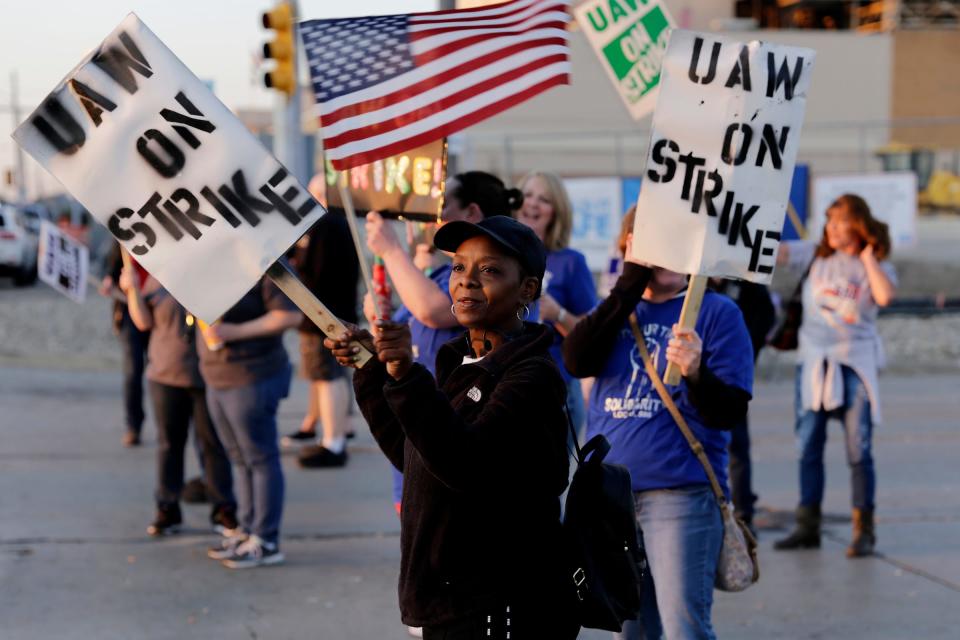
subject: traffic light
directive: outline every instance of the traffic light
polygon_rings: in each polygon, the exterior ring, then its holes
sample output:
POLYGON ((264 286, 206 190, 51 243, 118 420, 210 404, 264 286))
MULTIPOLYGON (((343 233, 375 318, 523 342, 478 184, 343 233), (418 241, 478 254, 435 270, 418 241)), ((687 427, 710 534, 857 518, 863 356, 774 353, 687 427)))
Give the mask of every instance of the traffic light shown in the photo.
POLYGON ((274 38, 263 45, 263 55, 265 60, 274 60, 275 67, 264 75, 264 83, 266 87, 275 89, 285 94, 290 98, 295 94, 297 87, 296 58, 296 50, 294 36, 294 28, 295 18, 293 6, 290 2, 280 2, 270 11, 263 13, 262 18, 263 27, 274 31, 274 38))

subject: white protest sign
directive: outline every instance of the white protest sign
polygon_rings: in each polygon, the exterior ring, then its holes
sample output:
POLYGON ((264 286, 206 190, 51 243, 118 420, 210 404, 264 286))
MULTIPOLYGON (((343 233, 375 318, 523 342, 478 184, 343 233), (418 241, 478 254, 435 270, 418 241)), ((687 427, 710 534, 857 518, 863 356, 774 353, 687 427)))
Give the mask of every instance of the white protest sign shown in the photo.
POLYGON ((575 8, 576 18, 609 78, 613 83, 632 117, 637 121, 652 111, 656 103, 661 64, 670 30, 675 24, 663 2, 659 0, 588 0, 575 8))
POLYGON ((784 220, 815 51, 756 41, 743 43, 711 34, 673 30, 664 60, 645 176, 640 193, 633 242, 633 258, 681 273, 738 278, 760 283, 770 283, 784 220))
POLYGON ((917 178, 915 173, 907 171, 870 174, 825 175, 815 177, 813 184, 812 210, 808 227, 810 240, 818 241, 821 235, 827 209, 839 196, 850 193, 860 196, 867 202, 873 216, 888 225, 893 249, 901 249, 915 245, 917 241, 916 221, 917 211, 917 178))
POLYGON ((41 280, 79 304, 85 300, 89 268, 89 253, 87 247, 64 233, 51 222, 43 220, 41 224, 38 254, 38 275, 41 280))
POLYGON ((100 45, 77 66, 14 133, 15 140, 64 185, 178 301, 199 318, 212 323, 253 287, 272 263, 323 214, 323 209, 219 100, 134 14, 130 14, 100 45))
POLYGON ((608 268, 613 238, 617 237, 624 208, 621 182, 620 178, 564 178, 563 183, 567 190, 573 210, 573 225, 570 242, 570 246, 583 254, 591 271, 602 272, 608 268))

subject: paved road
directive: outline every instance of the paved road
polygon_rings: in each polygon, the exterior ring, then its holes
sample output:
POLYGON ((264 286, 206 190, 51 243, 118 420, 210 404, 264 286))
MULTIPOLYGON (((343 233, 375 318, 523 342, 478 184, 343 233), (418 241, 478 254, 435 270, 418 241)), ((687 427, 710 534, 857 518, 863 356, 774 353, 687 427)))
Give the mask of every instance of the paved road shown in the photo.
MULTIPOLYGON (((287 638, 401 640, 407 636, 398 619, 395 590, 398 561, 398 523, 391 509, 389 468, 368 436, 360 436, 345 470, 304 472, 286 460, 288 487, 283 547, 288 559, 286 566, 232 573, 205 558, 204 550, 215 538, 206 532, 206 507, 186 506, 187 533, 161 541, 149 540, 143 532, 152 515, 154 432, 148 424, 144 448, 126 451, 119 446, 119 374, 4 367, 0 371, 0 639, 287 638)), ((850 562, 842 556, 850 525, 839 521, 847 513, 849 488, 838 427, 831 432, 826 510, 835 515, 822 550, 778 555, 768 549, 779 531, 761 531, 762 582, 743 594, 718 594, 714 618, 720 638, 956 638, 960 622, 960 507, 956 458, 960 449, 958 377, 915 377, 883 380, 887 422, 877 432, 876 449, 879 471, 879 544, 883 557, 850 562)), ((778 510, 790 509, 796 500, 794 452, 789 426, 791 387, 780 383, 760 386, 753 408, 757 484, 762 504, 778 510)), ((300 382, 280 411, 285 429, 295 428, 307 400, 300 382)), ((609 638, 607 633, 584 631, 581 639, 609 638)))

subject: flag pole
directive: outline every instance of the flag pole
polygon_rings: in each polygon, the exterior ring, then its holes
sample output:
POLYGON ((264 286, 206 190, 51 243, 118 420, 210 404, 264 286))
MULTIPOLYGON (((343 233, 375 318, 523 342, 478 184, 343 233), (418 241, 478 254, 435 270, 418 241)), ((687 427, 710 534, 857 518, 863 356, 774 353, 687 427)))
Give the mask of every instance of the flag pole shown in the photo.
POLYGON ((341 178, 338 178, 338 186, 340 193, 343 206, 357 255, 363 277, 366 290, 373 300, 377 300, 374 296, 372 280, 372 273, 369 265, 366 261, 356 219, 356 214, 351 194, 341 178))
MULTIPOLYGON (((309 319, 329 338, 338 339, 347 331, 347 327, 314 295, 299 278, 286 260, 282 258, 272 264, 266 274, 309 319)), ((357 341, 351 344, 360 348, 356 356, 358 359, 356 364, 358 368, 363 366, 374 355, 357 341)))
POLYGON ((800 219, 798 214, 792 203, 788 199, 787 208, 787 215, 798 235, 801 240, 805 240, 807 237, 807 231, 804 224, 800 219))

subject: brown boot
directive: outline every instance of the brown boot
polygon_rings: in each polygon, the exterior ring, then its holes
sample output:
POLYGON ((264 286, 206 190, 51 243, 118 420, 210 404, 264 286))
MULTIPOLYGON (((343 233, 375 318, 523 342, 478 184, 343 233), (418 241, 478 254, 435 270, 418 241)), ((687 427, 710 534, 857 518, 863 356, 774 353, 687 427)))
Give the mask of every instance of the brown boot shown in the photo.
POLYGON ((820 541, 821 511, 819 506, 802 506, 797 507, 796 518, 796 527, 788 536, 774 543, 774 550, 792 550, 804 548, 820 548, 820 541))
POLYGON ((853 538, 851 543, 846 550, 846 554, 847 558, 862 557, 873 555, 876 541, 873 512, 873 509, 853 509, 852 515, 853 531, 853 538))

